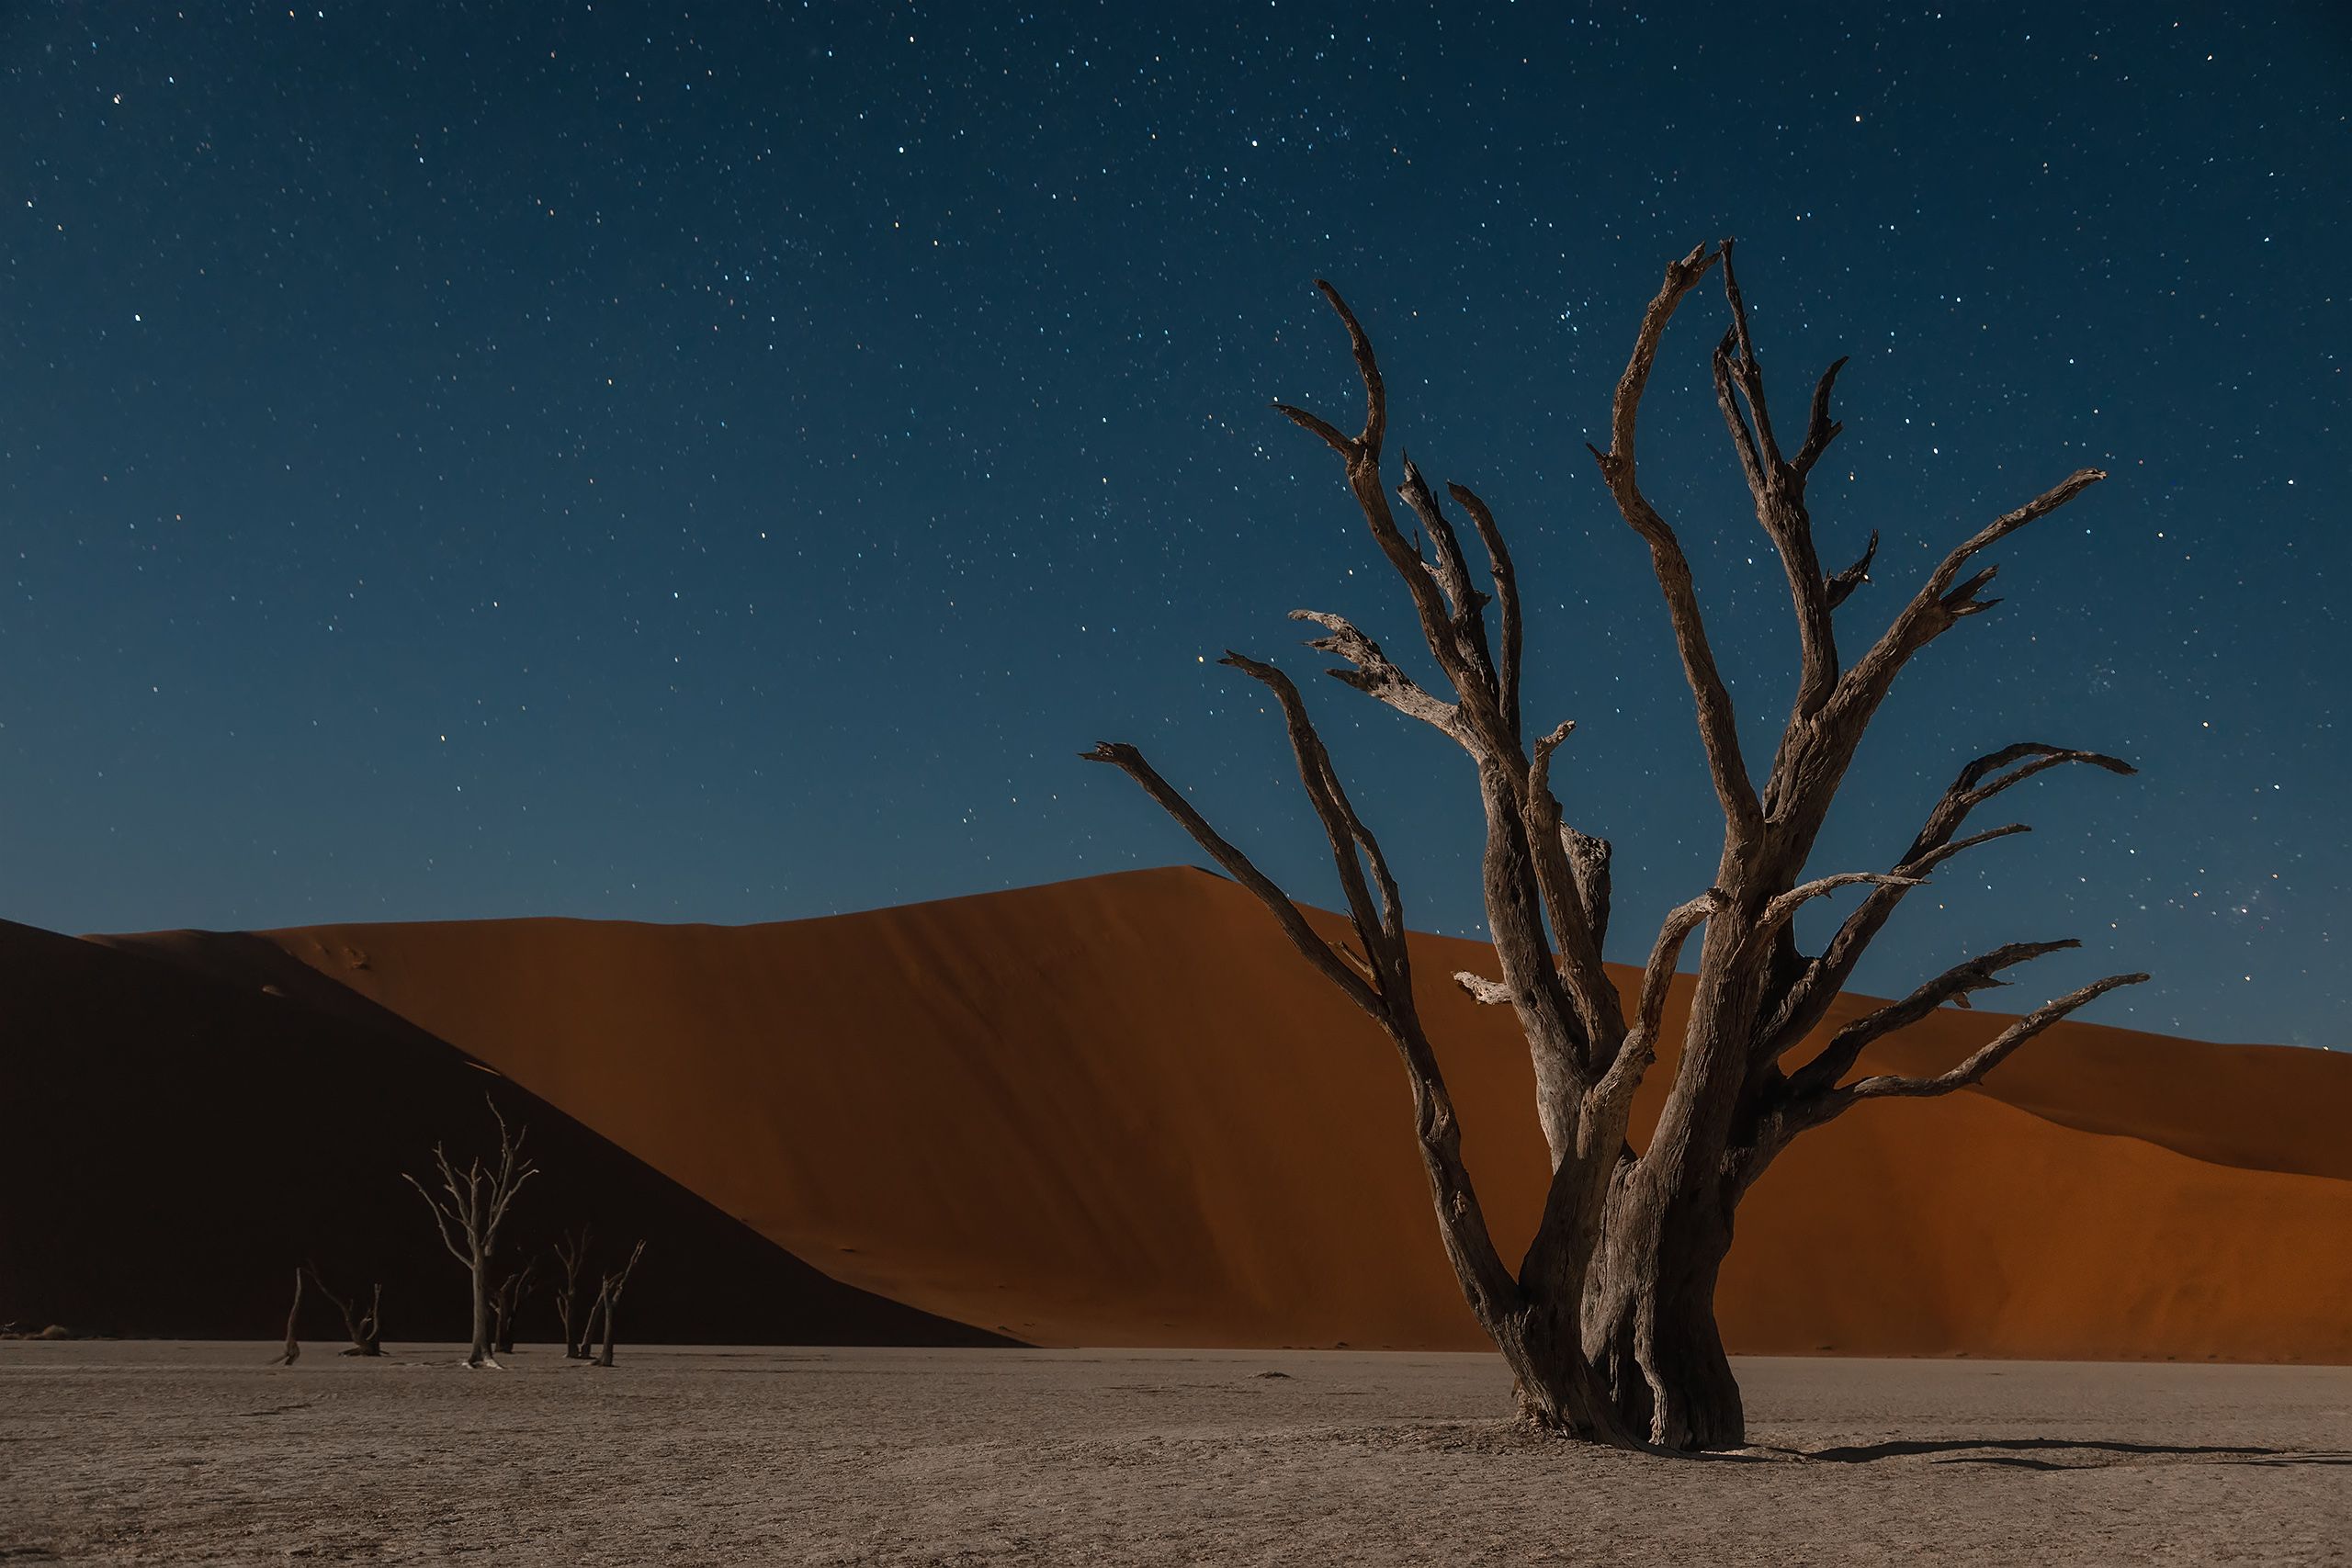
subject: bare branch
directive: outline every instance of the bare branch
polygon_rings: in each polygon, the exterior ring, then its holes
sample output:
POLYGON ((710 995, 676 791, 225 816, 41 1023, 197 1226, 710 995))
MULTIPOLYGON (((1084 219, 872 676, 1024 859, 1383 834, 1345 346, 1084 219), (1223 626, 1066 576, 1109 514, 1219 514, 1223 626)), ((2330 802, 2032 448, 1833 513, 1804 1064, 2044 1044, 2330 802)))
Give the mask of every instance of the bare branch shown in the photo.
POLYGON ((484 1257, 494 1251, 496 1236, 517 1192, 538 1171, 534 1162, 523 1155, 528 1127, 510 1134, 508 1124, 493 1098, 486 1093, 484 1098, 498 1125, 500 1144, 497 1167, 489 1178, 486 1207, 479 1199, 472 1203, 473 1222, 467 1227, 484 1257))
POLYGON ((1380 989, 1391 1005, 1410 1006, 1408 963, 1397 890, 1377 842, 1357 817, 1294 682, 1280 669, 1229 650, 1220 662, 1239 670, 1268 687, 1276 695, 1308 797, 1323 825, 1356 929, 1381 977, 1380 989), (1377 907, 1363 870, 1367 861, 1380 890, 1377 907))
POLYGON ((1710 647, 1688 560, 1674 532, 1641 491, 1634 451, 1639 406, 1665 329, 1676 308, 1718 260, 1720 253, 1702 244, 1668 268, 1663 285, 1645 312, 1631 356, 1612 402, 1610 452, 1593 452, 1622 515, 1649 547, 1654 572, 1665 599, 1691 694, 1712 777, 1730 829, 1744 838, 1761 826, 1761 807, 1741 755, 1736 712, 1710 647))
POLYGON ((1666 1003, 1682 951, 1690 934, 1722 908, 1725 900, 1720 889, 1713 887, 1673 909, 1663 921, 1644 972, 1633 1027, 1627 1032, 1595 1096, 1605 1103, 1612 1103, 1615 1096, 1630 1096, 1642 1070, 1653 1060, 1666 1003))
POLYGON ((1476 493, 1459 483, 1448 483, 1448 491, 1470 516, 1488 557, 1489 573, 1498 608, 1499 636, 1499 662, 1495 671, 1498 684, 1498 705, 1511 738, 1516 740, 1521 733, 1521 693, 1523 655, 1522 613, 1511 558, 1501 533, 1489 508, 1476 493))
POLYGON ((1870 582, 1869 570, 1880 545, 1879 531, 1872 529, 1864 552, 1857 561, 1828 579, 1825 588, 1827 606, 1833 610, 1839 606, 1861 585, 1870 582))
MULTIPOLYGON (((1951 836, 1974 808, 2014 785, 2052 768, 2069 763, 2086 763, 2125 777, 2137 773, 2131 763, 2106 754, 2036 742, 2019 742, 1976 760, 1964 768, 1937 804, 1904 859, 1901 870, 1911 872, 1927 857, 1944 850, 1951 836), (2022 760, 2026 766, 2011 768, 2022 760)), ((1979 835, 1969 843, 2022 829, 2014 825, 1992 834, 1979 835)), ((1952 846, 1949 853, 1969 846, 1965 843, 1952 846)))
POLYGON ((1564 825, 1560 832, 1577 880, 1596 951, 1604 947, 1611 916, 1612 844, 1608 840, 1564 825))
POLYGON ((1906 861, 1904 869, 1912 877, 1921 877, 1944 862, 1967 850, 2001 838, 2031 831, 2026 823, 2011 823, 1985 830, 1951 842, 1906 861))
POLYGON ((1386 423, 1385 387, 1367 335, 1349 306, 1328 281, 1317 279, 1315 284, 1341 320, 1350 336, 1352 353, 1366 396, 1366 417, 1362 434, 1351 438, 1327 422, 1301 409, 1277 402, 1272 406, 1302 426, 1313 432, 1352 464, 1362 458, 1377 468, 1386 423))
MULTIPOLYGON (((453 1212, 434 1197, 414 1176, 404 1172, 401 1177, 412 1185, 427 1203, 446 1248, 458 1261, 470 1266, 473 1260, 469 1253, 458 1247, 450 1228, 453 1220, 463 1228, 465 1223, 462 1210, 453 1212)), ((440 1158, 440 1151, 436 1147, 435 1156, 440 1158)))
MULTIPOLYGON (((1733 321, 1713 355, 1717 400, 1741 459, 1757 518, 1783 565, 1800 638, 1801 660, 1794 717, 1804 718, 1818 711, 1835 689, 1838 668, 1828 592, 1814 540, 1803 471, 1783 461, 1766 400, 1765 383, 1734 266, 1734 243, 1727 238, 1721 243, 1724 289, 1733 321), (1734 389, 1747 403, 1747 417, 1743 419, 1734 395, 1734 389)), ((1765 796, 1767 813, 1771 816, 1782 768, 1797 730, 1792 719, 1765 796)), ((1826 378, 1816 395, 1815 416, 1826 420, 1826 378)))
POLYGON ((1468 971, 1456 971, 1453 977, 1463 990, 1482 1005, 1510 1005, 1514 1001, 1513 994, 1508 987, 1468 971))
POLYGON ((1842 432, 1843 425, 1830 417, 1831 395, 1837 378, 1849 362, 1848 356, 1840 356, 1825 370, 1813 394, 1807 434, 1791 467, 1799 478, 1805 478, 1829 446, 1842 432))
POLYGON ((1845 1025, 1813 1060, 1790 1077, 1790 1092, 1800 1099, 1833 1090, 1871 1043, 1921 1021, 1948 1001, 1964 1001, 1969 994, 2007 984, 1998 976, 2003 970, 2054 952, 2080 947, 2079 941, 2070 940, 2007 944, 1955 966, 1920 987, 1902 1000, 1885 1005, 1845 1025))
POLYGON ((1822 1021, 1838 991, 1847 984, 1864 952, 1916 881, 1956 854, 1984 843, 2029 830, 2024 824, 2011 823, 1956 840, 1952 836, 1976 807, 2035 773, 2068 762, 2081 762, 2129 776, 2135 769, 2111 755, 2023 741, 1979 758, 1963 768, 1938 803, 1894 870, 1894 880, 1874 888, 1849 916, 1822 952, 1788 989, 1758 1035, 1758 1059, 1776 1060, 1796 1047, 1822 1021))
POLYGON ((1815 1120, 1827 1121, 1865 1099, 1937 1097, 1975 1084, 2028 1041, 2093 999, 2120 987, 2142 983, 2151 978, 2145 972, 2111 976, 2048 1003, 2017 1021, 1955 1067, 1936 1077, 1924 1078, 1892 1075, 1875 1076, 1825 1093, 1812 1114, 1815 1120))
POLYGON ((1896 674, 1910 658, 1963 616, 1986 605, 1973 596, 1990 581, 1990 573, 1981 573, 1955 592, 1961 571, 1974 556, 2060 507, 2108 475, 2100 469, 2080 469, 2025 505, 2001 516, 1951 551, 1930 575, 1871 649, 1846 672, 1830 705, 1839 733, 1855 740, 1896 674))
MULTIPOLYGON (((1549 784, 1552 760, 1559 746, 1576 730, 1575 721, 1566 721, 1534 743, 1527 784, 1530 837, 1537 845, 1546 845, 1556 837, 1563 852, 1577 906, 1596 954, 1604 945, 1610 913, 1611 845, 1605 840, 1584 833, 1561 820, 1561 807, 1549 784)), ((1538 860, 1539 874, 1544 876, 1547 906, 1561 898, 1550 883, 1553 873, 1547 850, 1538 860)), ((1558 908, 1548 910, 1557 930, 1566 926, 1558 908)))
POLYGON ((1737 348, 1730 367, 1753 418, 1757 453, 1763 474, 1776 477, 1781 465, 1779 446, 1765 401, 1761 367, 1756 355, 1746 309, 1734 267, 1734 242, 1727 237, 1719 245, 1724 290, 1733 322, 1725 343, 1737 348))
POLYGON ((1437 558, 1432 569, 1451 609, 1460 649, 1466 658, 1475 651, 1482 668, 1487 660, 1482 610, 1489 598, 1475 586, 1457 533, 1417 466, 1408 455, 1402 462, 1403 479, 1396 491, 1424 524, 1437 558))
POLYGON ((1278 402, 1275 407, 1296 423, 1318 435, 1344 459, 1350 489, 1383 554, 1411 596, 1426 643, 1460 697, 1474 709, 1491 700, 1490 678, 1462 653, 1450 608, 1418 545, 1407 539, 1396 522, 1380 472, 1381 450, 1387 419, 1385 389, 1370 341, 1358 319, 1329 283, 1317 279, 1317 286, 1345 325, 1368 401, 1364 433, 1352 438, 1306 412, 1278 402))
POLYGON ((1589 1073, 1599 1073, 1606 1064, 1601 1055, 1623 1032, 1622 1005, 1603 963, 1601 934, 1595 920, 1605 924, 1607 897, 1607 845, 1565 826, 1559 803, 1549 784, 1551 759, 1576 726, 1568 720, 1535 742, 1528 770, 1521 808, 1526 843, 1538 894, 1555 936, 1567 980, 1567 995, 1591 1054, 1586 1065, 1589 1073))
POLYGON ((1318 277, 1315 284, 1342 321, 1349 335, 1352 355, 1366 393, 1366 416, 1363 432, 1356 439, 1356 446, 1376 464, 1384 443, 1386 420, 1385 388, 1367 333, 1351 309, 1331 284, 1318 277))
POLYGON ((1385 1015, 1378 994, 1334 955, 1321 937, 1315 932, 1295 903, 1241 852, 1223 838, 1131 745, 1105 741, 1080 758, 1114 766, 1136 781, 1227 873, 1261 900, 1302 955, 1363 1010, 1378 1019, 1385 1015))
POLYGON ((1744 477, 1758 504, 1762 507, 1772 480, 1751 429, 1739 409, 1735 383, 1736 328, 1727 329, 1711 355, 1711 372, 1718 406, 1740 462, 1744 477))
POLYGON ((1352 458, 1355 449, 1355 441, 1319 417, 1305 410, 1277 400, 1271 406, 1297 424, 1316 434, 1344 457, 1352 458))
POLYGON ((1346 660, 1352 668, 1328 671, 1334 678, 1385 703, 1403 714, 1432 726, 1465 746, 1471 743, 1458 707, 1431 694, 1392 661, 1374 641, 1340 615, 1307 610, 1294 610, 1290 618, 1323 626, 1331 635, 1310 640, 1306 646, 1346 660))
MULTIPOLYGON (((1421 1028, 1411 993, 1400 905, 1384 860, 1354 818, 1287 680, 1271 667, 1230 656, 1240 668, 1266 682, 1283 698, 1302 773, 1348 881, 1358 844, 1363 847, 1379 886, 1388 930, 1358 913, 1357 931, 1368 948, 1387 953, 1379 988, 1352 971, 1315 932, 1296 906, 1170 786, 1131 745, 1103 742, 1084 757, 1118 767, 1137 782, 1194 840, 1266 907, 1304 957, 1384 1027, 1404 1060, 1414 1100, 1416 1132, 1448 1255, 1473 1308, 1484 1315, 1513 1310, 1518 1287, 1496 1252, 1460 1148, 1460 1130, 1437 1058, 1421 1028)), ((1361 911, 1361 872, 1355 870, 1350 902, 1361 911)))
POLYGON ((1799 907, 1809 900, 1849 886, 1866 885, 1908 888, 1921 885, 1924 878, 1901 874, 1860 872, 1836 874, 1805 883, 1770 900, 1755 928, 1755 936, 1768 936, 1792 919, 1799 907))

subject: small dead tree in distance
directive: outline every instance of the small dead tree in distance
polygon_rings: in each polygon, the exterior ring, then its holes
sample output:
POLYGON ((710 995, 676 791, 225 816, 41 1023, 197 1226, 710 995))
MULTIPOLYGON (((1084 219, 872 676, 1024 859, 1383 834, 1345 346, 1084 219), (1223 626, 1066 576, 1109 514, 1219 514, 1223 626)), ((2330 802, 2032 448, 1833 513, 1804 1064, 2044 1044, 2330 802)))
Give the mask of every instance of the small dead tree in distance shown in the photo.
POLYGON ((510 1272, 499 1284, 492 1295, 492 1342, 496 1355, 511 1354, 514 1350, 514 1325, 522 1303, 528 1294, 537 1274, 538 1259, 534 1256, 526 1258, 522 1267, 510 1272))
POLYGON ((498 1232, 518 1190, 537 1171, 535 1164, 521 1154, 527 1129, 512 1134, 493 1100, 489 1105, 499 1130, 499 1151, 494 1164, 487 1165, 477 1156, 461 1173, 437 1144, 433 1152, 442 1188, 439 1196, 429 1190, 413 1175, 402 1174, 427 1203, 446 1248, 469 1269, 471 1288, 472 1343, 465 1364, 470 1367, 497 1366, 492 1348, 488 1270, 495 1252, 498 1232))
POLYGON ((358 1307, 356 1295, 346 1298, 329 1287, 314 1264, 309 1264, 304 1268, 313 1285, 338 1309, 352 1344, 339 1354, 345 1357, 378 1357, 381 1355, 380 1282, 373 1284, 370 1302, 363 1311, 358 1307))
POLYGON ((586 1359, 594 1317, 594 1303, 585 1315, 581 1314, 580 1304, 582 1271, 587 1260, 592 1230, 583 1224, 577 1233, 560 1234, 552 1250, 562 1273, 562 1283, 554 1292, 554 1302, 565 1344, 565 1355, 567 1359, 586 1359))
POLYGON ((623 1267, 617 1271, 605 1274, 592 1315, 601 1321, 601 1348, 594 1362, 598 1367, 610 1368, 615 1365, 616 1333, 615 1314, 624 1290, 645 1248, 645 1243, 641 1238, 636 1245, 623 1267))
POLYGON ((303 1290, 303 1270, 298 1267, 294 1275, 294 1290, 287 1326, 285 1344, 281 1354, 268 1364, 291 1366, 300 1359, 300 1348, 297 1332, 300 1307, 303 1290))
POLYGON ((1522 1413, 1539 1427, 1618 1445, 1703 1450, 1741 1445, 1745 1414, 1714 1319, 1713 1294, 1738 1201, 1795 1135, 1870 1100, 1943 1095, 1976 1082, 2027 1041, 2092 998, 2146 976, 2115 975, 2044 1005, 1939 1077, 1848 1076, 1868 1044, 2074 941, 2012 943, 1969 961, 1844 1027, 1808 1058, 1801 1049, 1904 896, 1955 854, 2026 829, 2015 823, 1960 836, 1971 812, 2008 787, 2064 762, 2132 773, 2116 758, 2032 741, 2007 747, 1965 766, 1891 869, 1804 878, 1808 858, 1857 746, 1898 672, 1930 643, 1994 604, 1974 558, 2105 477, 2086 468, 1990 524, 1947 555, 1858 660, 1841 662, 1832 615, 1868 580, 1876 535, 1851 567, 1823 571, 1805 496, 1810 473, 1842 428, 1829 412, 1840 359, 1818 378, 1803 436, 1792 452, 1778 439, 1726 240, 1674 261, 1644 314, 1611 411, 1611 450, 1592 452, 1615 506, 1645 547, 1674 633, 1725 829, 1714 883, 1668 915, 1651 950, 1631 1013, 1601 964, 1611 904, 1610 846, 1566 823, 1549 773, 1571 723, 1531 738, 1521 716, 1522 606, 1504 537, 1487 504, 1464 486, 1447 487, 1487 554, 1491 593, 1476 583, 1453 522, 1409 459, 1398 491, 1427 536, 1410 541, 1392 513, 1381 462, 1387 412, 1383 380, 1364 328, 1329 284, 1317 284, 1346 328, 1368 403, 1363 431, 1351 435, 1303 409, 1274 406, 1338 453, 1363 518, 1410 598, 1424 642, 1453 696, 1424 687, 1340 615, 1294 612, 1326 634, 1308 645, 1344 661, 1330 674, 1459 743, 1475 762, 1486 827, 1481 881, 1500 977, 1455 976, 1481 1002, 1511 1007, 1528 1043, 1552 1173, 1536 1235, 1515 1272, 1497 1253, 1464 1163, 1453 1108, 1415 1004, 1403 907, 1384 855, 1351 804, 1295 686, 1280 670, 1234 652, 1222 660, 1269 687, 1280 705, 1306 790, 1329 839, 1357 943, 1352 953, 1318 937, 1296 905, 1128 745, 1104 742, 1085 756, 1125 771, 1271 913, 1305 958, 1378 1023, 1401 1054, 1443 1245, 1472 1312, 1513 1370, 1522 1413), (1637 413, 1660 341, 1678 305, 1719 265, 1731 322, 1712 355, 1715 394, 1761 526, 1785 568, 1797 624, 1801 664, 1793 704, 1762 789, 1751 778, 1679 538, 1643 491, 1634 457, 1637 413), (1627 1140, 1633 1095, 1651 1064, 1679 955, 1703 925, 1694 992, 1674 1080, 1654 1134, 1638 1152, 1627 1140), (1817 954, 1799 951, 1792 918, 1808 900, 1847 886, 1868 890, 1817 954))

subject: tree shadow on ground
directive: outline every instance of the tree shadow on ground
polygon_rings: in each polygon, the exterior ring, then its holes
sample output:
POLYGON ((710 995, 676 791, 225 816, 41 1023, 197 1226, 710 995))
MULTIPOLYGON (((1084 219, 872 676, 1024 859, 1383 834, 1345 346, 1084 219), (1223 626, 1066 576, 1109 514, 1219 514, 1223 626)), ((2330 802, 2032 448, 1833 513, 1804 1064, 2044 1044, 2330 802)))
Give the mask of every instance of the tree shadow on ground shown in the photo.
POLYGON ((1927 1456, 1930 1462, 1993 1464, 2045 1471, 2098 1467, 2103 1456, 2115 1456, 2109 1460, 2154 1459, 2271 1465, 2352 1465, 2352 1451, 2285 1450, 2256 1446, 2163 1444, 2117 1440, 2024 1438, 1890 1441, 1883 1443, 1829 1448, 1798 1454, 1807 1461, 1838 1463, 1868 1463, 1892 1459, 1927 1456), (2041 1453, 2080 1455, 2075 1461, 2027 1457, 2041 1453))

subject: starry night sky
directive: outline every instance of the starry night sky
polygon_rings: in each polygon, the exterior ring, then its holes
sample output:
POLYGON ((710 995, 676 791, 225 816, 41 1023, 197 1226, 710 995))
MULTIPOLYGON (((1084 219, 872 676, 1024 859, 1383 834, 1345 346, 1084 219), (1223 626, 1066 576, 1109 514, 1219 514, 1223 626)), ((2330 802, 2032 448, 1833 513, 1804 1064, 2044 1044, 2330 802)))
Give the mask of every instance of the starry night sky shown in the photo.
MULTIPOLYGON (((2005 604, 1939 641, 1897 685, 1815 857, 1820 871, 1885 867, 1962 761, 2020 738, 2125 753, 2140 778, 2061 769, 1986 808, 2038 830, 1963 856, 1908 902, 1859 976, 1886 993, 2002 940, 2082 936, 1994 1005, 2027 1004, 2115 968, 2157 972, 2089 1016, 2201 1036, 2346 1045, 2352 464, 2346 434, 2352 22, 2338 6, 1947 7, 1849 24, 1803 7, 710 6, 597 5, 9 6, 0 23, 0 914, 69 931, 538 914, 727 922, 798 917, 1200 858, 1127 781, 1075 757, 1097 738, 1131 739, 1302 897, 1333 898, 1329 863, 1257 688, 1213 661, 1228 644, 1313 671, 1288 609, 1340 611, 1403 653, 1412 621, 1321 446, 1267 411, 1271 397, 1361 417, 1343 339, 1310 285, 1329 276, 1367 320, 1392 389, 1391 450, 1483 492, 1511 535, 1531 604, 1529 722, 1580 721, 1556 775, 1571 820, 1617 841, 1617 959, 1710 877, 1721 829, 1655 583, 1585 455, 1666 260, 1735 233, 1760 355, 1784 412, 1841 353, 1844 435, 1813 487, 1823 556, 1838 566, 1883 529, 1876 579, 1838 616, 1858 649, 1950 544, 2082 465, 2115 477, 1998 550, 2005 604)), ((1669 333, 1645 412, 1644 479, 1685 538, 1759 766, 1784 715, 1795 648, 1782 577, 1753 520, 1705 376, 1725 308, 1711 282, 1669 333)), ((1306 689, 1422 928, 1477 931, 1476 790, 1449 742, 1322 680, 1306 689)))

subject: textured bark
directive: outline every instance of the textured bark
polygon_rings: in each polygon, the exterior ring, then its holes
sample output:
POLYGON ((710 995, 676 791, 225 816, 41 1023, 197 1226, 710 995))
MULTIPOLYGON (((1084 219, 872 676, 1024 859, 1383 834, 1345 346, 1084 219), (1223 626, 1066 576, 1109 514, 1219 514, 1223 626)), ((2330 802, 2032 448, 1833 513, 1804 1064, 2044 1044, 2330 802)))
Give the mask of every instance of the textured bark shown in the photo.
POLYGON ((511 1133, 494 1100, 489 1103, 499 1132, 499 1148, 494 1160, 472 1159, 461 1172, 438 1145, 433 1152, 440 1187, 436 1194, 412 1174, 403 1176, 427 1203, 446 1249, 469 1270, 471 1303, 471 1342, 465 1365, 495 1369, 489 1277, 501 1227, 517 1192, 537 1172, 536 1165, 522 1154, 526 1129, 511 1133))
POLYGON ((1584 1329, 1587 1350, 1623 1419, 1664 1448, 1696 1450, 1738 1447, 1744 1440, 1744 1407, 1714 1318, 1713 1299, 1717 1275, 1732 1241, 1731 1213, 1713 1193, 1683 1191, 1646 1179, 1629 1163, 1628 1179, 1613 1189, 1603 1231, 1605 1250, 1586 1303, 1584 1329))
POLYGON ((1843 1030, 1809 1060, 1791 1063, 1902 897, 1960 852, 2024 830, 2018 823, 1960 836, 1973 808, 2026 778, 2067 761, 2130 773, 2117 759, 2029 741, 1966 767, 1890 870, 1808 874, 1811 852, 1865 729, 1903 667, 1952 627, 1989 608, 1990 566, 1963 577, 1974 558, 2105 477, 2082 469, 1949 553, 1858 660, 1840 660, 1835 614, 1870 582, 1880 536, 1834 575, 1822 570, 1805 486, 1842 426, 1830 411, 1841 358, 1815 381, 1802 437, 1789 456, 1775 426, 1728 240, 1674 261, 1643 314, 1609 413, 1609 450, 1591 449, 1609 495, 1648 554, 1687 682, 1724 832, 1713 883, 1674 908, 1657 935, 1630 1019, 1602 964, 1611 894, 1610 844, 1572 826, 1553 785, 1554 761, 1573 723, 1529 741, 1521 705, 1526 632, 1517 573, 1494 512, 1466 486, 1448 485, 1487 558, 1482 588, 1436 490, 1407 461, 1396 491, 1419 526, 1409 539, 1391 508, 1381 466, 1388 416, 1385 385, 1363 324, 1329 284, 1317 285, 1345 327, 1367 405, 1357 434, 1286 403, 1275 408, 1337 454, 1361 516, 1403 588, 1442 688, 1421 684, 1345 615, 1295 611, 1325 633, 1308 645, 1342 661, 1330 675, 1442 735, 1473 759, 1486 829, 1479 879, 1499 977, 1464 971, 1453 979, 1481 1003, 1511 1008, 1528 1046, 1552 1175, 1535 1236, 1515 1271, 1496 1252, 1461 1155, 1461 1131, 1415 1002, 1400 897, 1378 844, 1354 810, 1298 691, 1279 669, 1234 652, 1223 660, 1274 694, 1306 790, 1328 840, 1355 942, 1328 944, 1294 902, 1132 746, 1103 741, 1086 756, 1125 772, 1267 910, 1299 953, 1381 1027, 1402 1062, 1441 1238, 1470 1309, 1515 1374, 1521 1414, 1541 1428, 1626 1446, 1700 1450, 1744 1442, 1741 1400, 1714 1321, 1713 1296, 1739 1200, 1792 1138, 1866 1100, 1942 1095, 1976 1081, 2052 1021, 2139 975, 2111 976, 2044 1006, 1944 1075, 1848 1078, 1866 1044, 1990 985, 2009 966, 2075 944, 2015 943, 1968 962, 1843 1030), (1796 627, 1799 670, 1790 715, 1760 788, 1743 757, 1734 704, 1707 633, 1692 569, 1674 528, 1645 492, 1636 454, 1641 403, 1670 319, 1719 267, 1729 320, 1711 359, 1715 398, 1762 531, 1784 568, 1796 627), (1645 1148, 1627 1138, 1633 1097, 1656 1057, 1668 989, 1690 938, 1703 931, 1674 1083, 1645 1148), (1867 889, 1819 954, 1799 950, 1797 918, 1815 899, 1867 889))

